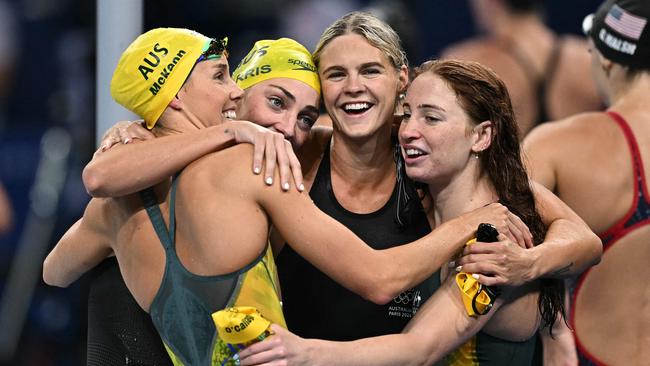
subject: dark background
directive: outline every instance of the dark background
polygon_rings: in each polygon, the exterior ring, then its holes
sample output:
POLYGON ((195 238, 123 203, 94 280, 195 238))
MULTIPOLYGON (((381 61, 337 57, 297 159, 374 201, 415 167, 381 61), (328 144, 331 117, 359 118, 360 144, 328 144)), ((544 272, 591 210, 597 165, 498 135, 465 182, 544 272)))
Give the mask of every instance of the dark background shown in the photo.
MULTIPOLYGON (((44 133, 54 127, 61 127, 72 136, 72 149, 67 170, 61 172, 67 179, 53 215, 46 217, 54 223, 53 235, 46 237, 44 251, 49 250, 72 223, 81 216, 89 198, 81 183, 81 171, 93 154, 95 143, 95 37, 96 2, 86 0, 0 0, 11 9, 15 26, 10 53, 13 57, 14 71, 2 81, 9 85, 7 93, 0 95, 0 180, 6 187, 14 208, 15 224, 12 230, 0 238, 0 298, 5 297, 5 283, 18 246, 25 232, 25 220, 32 204, 42 203, 42 197, 31 194, 40 156, 40 141, 44 133)), ((446 45, 476 34, 467 5, 464 1, 447 0, 433 1, 297 1, 285 0, 269 1, 247 0, 227 1, 205 0, 144 0, 144 28, 149 29, 160 26, 187 27, 213 37, 226 35, 230 38, 231 63, 235 64, 250 48, 255 40, 288 36, 301 41, 312 51, 314 44, 310 44, 331 21, 349 10, 373 7, 390 14, 389 19, 403 39, 411 64, 415 65, 434 56, 446 45)), ((8 365, 85 365, 86 302, 86 280, 82 279, 67 289, 51 288, 42 283, 40 275, 21 335, 16 357, 3 361, 8 365)), ((579 33, 582 18, 597 7, 599 0, 578 0, 570 1, 546 0, 547 24, 559 33, 579 33)), ((35 249, 31 259, 40 267, 44 256, 35 249)))

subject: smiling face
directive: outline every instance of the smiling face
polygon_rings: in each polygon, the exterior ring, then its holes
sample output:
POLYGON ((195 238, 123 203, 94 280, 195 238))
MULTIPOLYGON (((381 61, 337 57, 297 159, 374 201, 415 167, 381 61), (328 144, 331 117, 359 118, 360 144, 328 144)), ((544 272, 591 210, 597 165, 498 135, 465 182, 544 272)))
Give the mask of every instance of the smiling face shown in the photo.
POLYGON ((474 160, 472 154, 476 148, 477 136, 473 129, 474 125, 460 104, 454 91, 438 76, 430 72, 426 72, 416 77, 409 87, 404 103, 404 118, 400 128, 399 137, 408 176, 417 181, 432 184, 446 184, 463 171, 470 161, 474 160))
POLYGON ((398 92, 405 87, 407 80, 407 74, 406 67, 396 70, 386 55, 379 49, 373 46, 361 35, 350 33, 332 39, 323 49, 320 55, 319 66, 319 73, 325 106, 332 120, 336 130, 349 137, 366 137, 372 135, 381 130, 390 131, 398 92))
POLYGON ((227 61, 225 57, 217 59, 198 62, 187 80, 176 96, 182 103, 184 112, 190 115, 202 127, 207 127, 222 123, 225 118, 235 118, 237 103, 241 97, 242 91, 230 77, 227 61))
POLYGON ((300 147, 305 141, 309 135, 311 128, 318 117, 318 108, 319 96, 315 89, 300 81, 288 78, 273 78, 255 84, 244 91, 244 95, 239 104, 238 118, 251 121, 262 126, 283 134, 292 144, 294 149, 300 147))

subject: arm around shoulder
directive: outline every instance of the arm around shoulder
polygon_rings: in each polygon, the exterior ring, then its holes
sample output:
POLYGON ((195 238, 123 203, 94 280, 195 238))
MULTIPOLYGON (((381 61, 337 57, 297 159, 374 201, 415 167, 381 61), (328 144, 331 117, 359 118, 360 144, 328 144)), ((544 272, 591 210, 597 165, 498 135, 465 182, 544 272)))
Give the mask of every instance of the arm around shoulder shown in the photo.
POLYGON ((247 348, 240 353, 242 365, 271 365, 278 361, 295 366, 301 365, 318 366, 324 365, 355 366, 376 366, 409 365, 418 366, 431 365, 440 360, 448 353, 457 348, 484 326, 501 305, 504 300, 498 299, 491 311, 486 315, 477 318, 469 317, 466 313, 454 281, 445 281, 444 285, 422 307, 401 334, 393 334, 345 342, 339 342, 314 339, 304 339, 276 326, 277 334, 267 340, 255 344, 247 348))
POLYGON ((253 124, 243 121, 227 121, 222 124, 190 132, 180 133, 140 142, 127 144, 120 144, 100 154, 96 155, 83 171, 83 182, 89 194, 94 197, 118 197, 133 193, 153 185, 172 175, 193 161, 207 154, 233 145, 236 141, 236 131, 244 125, 253 124))
POLYGON ((260 204, 271 218, 275 227, 297 253, 343 286, 371 301, 380 304, 387 303, 401 292, 423 281, 436 271, 468 240, 474 235, 474 231, 481 221, 495 221, 485 218, 500 216, 486 213, 498 210, 504 217, 507 210, 490 207, 484 208, 483 214, 477 213, 466 215, 442 224, 427 236, 408 244, 384 250, 375 250, 367 245, 346 227, 318 209, 306 194, 293 191, 283 193, 278 190, 265 189, 263 195, 259 195, 260 204))

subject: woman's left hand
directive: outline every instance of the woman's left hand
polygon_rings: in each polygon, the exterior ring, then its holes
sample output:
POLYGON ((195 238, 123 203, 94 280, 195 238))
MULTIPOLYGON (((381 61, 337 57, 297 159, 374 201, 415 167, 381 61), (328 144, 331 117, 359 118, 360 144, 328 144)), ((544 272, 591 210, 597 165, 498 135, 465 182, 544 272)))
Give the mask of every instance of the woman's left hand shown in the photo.
POLYGON ((305 340, 299 337, 278 325, 272 324, 271 329, 275 334, 260 342, 254 344, 246 348, 239 353, 240 366, 265 365, 269 366, 274 365, 309 365, 308 352, 305 352, 305 340))
POLYGON ((456 262, 457 268, 465 272, 479 274, 479 282, 487 286, 498 285, 518 286, 530 281, 534 278, 531 273, 534 261, 533 255, 533 251, 524 248, 512 242, 509 238, 502 234, 498 236, 499 242, 487 243, 477 242, 471 245, 466 246, 463 252, 463 256, 456 262))

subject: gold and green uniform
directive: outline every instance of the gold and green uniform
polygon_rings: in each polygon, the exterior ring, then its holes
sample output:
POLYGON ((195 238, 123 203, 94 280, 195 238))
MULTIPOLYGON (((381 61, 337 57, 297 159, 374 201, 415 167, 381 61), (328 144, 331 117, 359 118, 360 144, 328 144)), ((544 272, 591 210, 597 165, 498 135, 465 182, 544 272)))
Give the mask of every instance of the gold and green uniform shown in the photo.
POLYGON ((152 222, 165 250, 166 256, 165 272, 159 289, 151 305, 150 315, 175 365, 206 365, 234 365, 235 361, 228 358, 233 354, 220 338, 212 318, 211 314, 222 309, 235 306, 253 306, 269 321, 286 327, 282 311, 279 294, 276 268, 270 245, 251 263, 237 271, 228 274, 213 276, 199 276, 188 271, 179 260, 175 248, 175 196, 177 181, 175 176, 172 186, 170 205, 169 232, 166 227, 159 208, 151 190, 142 191, 142 196, 152 222))

